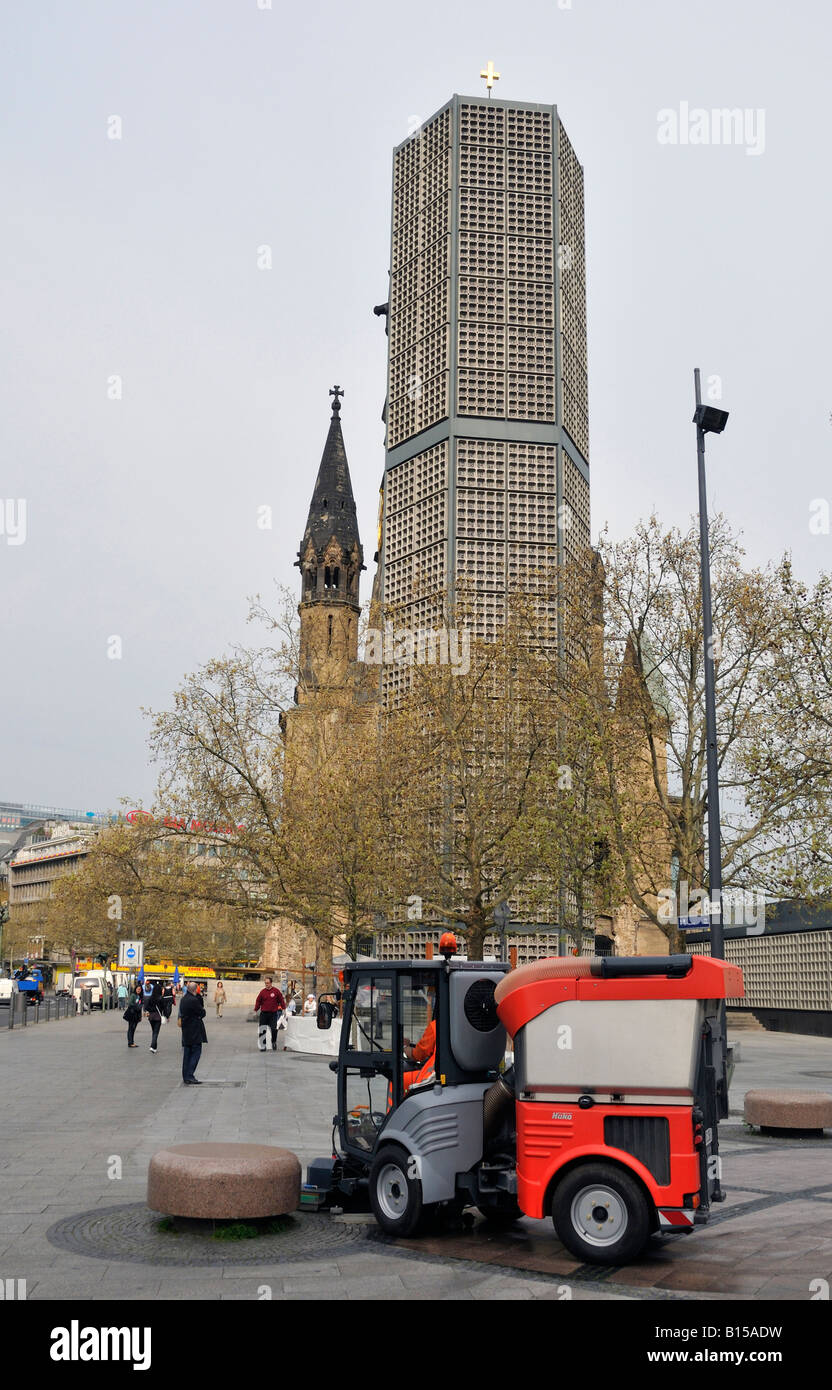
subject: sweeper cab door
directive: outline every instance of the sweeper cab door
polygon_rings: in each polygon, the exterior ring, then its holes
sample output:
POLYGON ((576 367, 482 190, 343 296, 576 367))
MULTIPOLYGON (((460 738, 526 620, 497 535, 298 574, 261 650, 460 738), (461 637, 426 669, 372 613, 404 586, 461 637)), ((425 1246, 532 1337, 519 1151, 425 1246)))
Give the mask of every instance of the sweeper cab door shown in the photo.
POLYGON ((431 1020, 435 1021, 437 1038, 443 1033, 443 1015, 447 1017, 447 986, 444 963, 376 962, 347 967, 349 988, 343 1017, 338 1067, 338 1131, 343 1154, 361 1164, 369 1161, 386 1124, 402 1100, 406 1090, 433 1084, 433 1070, 426 1056, 421 1064, 405 1058, 405 1042, 418 1044, 431 1020), (415 1078, 423 1071, 426 1077, 421 1083, 415 1078))

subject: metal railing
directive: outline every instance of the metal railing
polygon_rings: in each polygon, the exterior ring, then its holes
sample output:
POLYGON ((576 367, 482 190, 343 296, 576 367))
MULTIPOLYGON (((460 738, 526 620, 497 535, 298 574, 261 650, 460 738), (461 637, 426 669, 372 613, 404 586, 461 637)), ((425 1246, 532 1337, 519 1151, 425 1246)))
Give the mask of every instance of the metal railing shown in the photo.
MULTIPOLYGON (((41 1002, 30 1004, 25 993, 16 992, 11 995, 8 1006, 0 1012, 0 1032, 5 1027, 7 1031, 21 1027, 26 1027, 71 1017, 77 1017, 91 1012, 91 990, 82 990, 80 1001, 71 996, 49 996, 41 1002)), ((105 1000, 105 1008, 109 1006, 105 1000)))

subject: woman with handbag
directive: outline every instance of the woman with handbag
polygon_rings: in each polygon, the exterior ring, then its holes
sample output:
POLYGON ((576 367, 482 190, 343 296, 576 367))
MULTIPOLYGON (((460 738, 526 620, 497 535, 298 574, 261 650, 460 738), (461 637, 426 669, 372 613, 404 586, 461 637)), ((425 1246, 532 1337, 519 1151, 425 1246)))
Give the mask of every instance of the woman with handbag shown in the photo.
POLYGON ((152 1038, 150 1050, 155 1055, 157 1051, 158 1036, 163 1021, 166 1021, 162 1006, 162 986, 157 982, 153 987, 149 1002, 145 1002, 145 1012, 150 1023, 152 1032, 152 1038))
POLYGON ((134 991, 130 994, 128 1003, 122 1018, 128 1023, 127 1042, 129 1048, 134 1048, 138 1046, 134 1041, 135 1029, 142 1016, 141 994, 134 991))

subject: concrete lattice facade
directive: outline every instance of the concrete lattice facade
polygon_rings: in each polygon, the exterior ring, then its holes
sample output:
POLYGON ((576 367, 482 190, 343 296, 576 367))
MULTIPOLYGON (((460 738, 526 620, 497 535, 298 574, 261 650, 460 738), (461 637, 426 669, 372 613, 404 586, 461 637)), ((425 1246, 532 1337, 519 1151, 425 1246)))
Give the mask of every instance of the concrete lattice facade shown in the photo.
MULTIPOLYGON (((456 96, 394 152, 393 177, 387 428, 380 594, 386 607, 397 610, 401 625, 417 630, 437 621, 435 594, 460 584, 470 596, 475 636, 494 636, 505 616, 505 593, 515 586, 540 593, 542 627, 555 637, 556 616, 551 595, 553 567, 590 543, 585 267, 582 171, 554 106, 456 96)), ((398 679, 395 670, 384 673, 388 685, 398 679)))

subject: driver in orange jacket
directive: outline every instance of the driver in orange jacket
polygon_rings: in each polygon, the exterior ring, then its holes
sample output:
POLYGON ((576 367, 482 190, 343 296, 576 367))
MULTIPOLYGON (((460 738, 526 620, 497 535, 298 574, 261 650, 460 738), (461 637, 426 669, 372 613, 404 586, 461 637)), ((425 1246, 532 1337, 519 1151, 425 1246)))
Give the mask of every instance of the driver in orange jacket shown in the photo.
POLYGON ((428 988, 428 998, 429 1020, 418 1042, 414 1044, 408 1039, 404 1039, 404 1054, 407 1059, 418 1064, 417 1070, 405 1072, 403 1076, 404 1092, 417 1083, 428 1079, 434 1070, 436 1045, 436 1024, 433 1015, 435 1003, 435 989, 428 988))
POLYGON ((417 1043, 411 1044, 408 1039, 404 1039, 404 1051, 406 1058, 410 1061, 422 1064, 435 1053, 436 1043, 436 1027, 435 1022, 432 1018, 428 1023, 421 1037, 417 1043))

